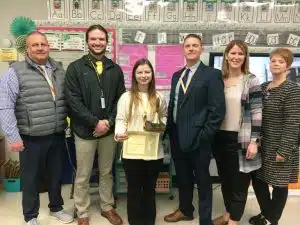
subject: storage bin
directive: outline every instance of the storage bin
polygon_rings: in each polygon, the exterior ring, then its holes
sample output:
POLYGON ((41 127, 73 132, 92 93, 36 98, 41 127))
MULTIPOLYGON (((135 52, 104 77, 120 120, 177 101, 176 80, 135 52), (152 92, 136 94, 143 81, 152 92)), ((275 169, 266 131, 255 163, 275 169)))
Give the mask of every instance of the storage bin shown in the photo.
POLYGON ((4 188, 6 191, 7 192, 20 192, 20 179, 4 179, 4 188))

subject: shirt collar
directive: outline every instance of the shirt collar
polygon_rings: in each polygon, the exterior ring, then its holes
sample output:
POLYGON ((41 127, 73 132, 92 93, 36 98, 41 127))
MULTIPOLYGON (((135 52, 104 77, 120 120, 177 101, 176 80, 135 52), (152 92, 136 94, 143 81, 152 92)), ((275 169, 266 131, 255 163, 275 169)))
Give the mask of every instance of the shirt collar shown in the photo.
POLYGON ((185 67, 186 69, 190 69, 192 73, 196 73, 195 72, 199 66, 201 62, 201 60, 198 61, 198 62, 189 68, 186 66, 185 67))
POLYGON ((52 67, 49 61, 50 60, 48 60, 45 65, 46 68, 52 69, 52 67))
MULTIPOLYGON (((38 67, 41 66, 34 61, 28 57, 28 56, 27 54, 25 60, 35 67, 38 67)), ((48 59, 45 65, 46 68, 48 69, 52 69, 52 66, 49 60, 50 59, 48 59)))
POLYGON ((103 62, 103 57, 99 60, 100 59, 96 59, 94 55, 90 52, 88 54, 89 59, 93 62, 92 63, 96 64, 96 62, 101 61, 103 62))
POLYGON ((40 65, 35 63, 33 64, 37 67, 44 66, 46 70, 47 69, 50 69, 51 71, 52 67, 49 61, 47 61, 45 65, 40 65))

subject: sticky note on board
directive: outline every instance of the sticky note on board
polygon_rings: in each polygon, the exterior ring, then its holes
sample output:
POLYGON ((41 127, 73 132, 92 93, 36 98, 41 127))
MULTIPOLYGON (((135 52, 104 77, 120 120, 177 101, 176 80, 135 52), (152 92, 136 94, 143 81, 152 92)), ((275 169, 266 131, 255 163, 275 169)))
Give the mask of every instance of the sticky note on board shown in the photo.
POLYGON ((297 47, 299 43, 300 39, 300 36, 294 35, 295 34, 290 34, 288 38, 287 43, 288 44, 292 46, 297 47))
POLYGON ((258 41, 259 35, 254 33, 248 32, 245 39, 245 43, 247 43, 251 45, 256 45, 257 41, 258 41))
POLYGON ((145 33, 141 31, 137 31, 136 35, 134 39, 134 41, 138 42, 139 43, 143 43, 146 36, 146 33, 145 33))
POLYGON ((167 42, 167 36, 166 32, 161 32, 157 34, 158 44, 166 44, 167 42))

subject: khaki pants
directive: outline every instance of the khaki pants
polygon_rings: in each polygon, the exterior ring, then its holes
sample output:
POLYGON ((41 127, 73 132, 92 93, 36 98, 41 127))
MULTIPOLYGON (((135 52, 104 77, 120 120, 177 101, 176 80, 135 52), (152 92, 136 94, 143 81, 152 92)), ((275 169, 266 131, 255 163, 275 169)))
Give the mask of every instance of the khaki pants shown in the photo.
POLYGON ((107 211, 112 209, 114 203, 113 192, 113 183, 112 168, 115 154, 116 144, 113 133, 111 135, 95 140, 89 140, 83 139, 75 135, 76 156, 77 166, 75 185, 74 197, 75 205, 77 212, 78 218, 88 217, 89 215, 90 200, 89 189, 89 181, 91 175, 96 149, 98 153, 99 177, 99 184, 100 206, 101 211, 107 211))

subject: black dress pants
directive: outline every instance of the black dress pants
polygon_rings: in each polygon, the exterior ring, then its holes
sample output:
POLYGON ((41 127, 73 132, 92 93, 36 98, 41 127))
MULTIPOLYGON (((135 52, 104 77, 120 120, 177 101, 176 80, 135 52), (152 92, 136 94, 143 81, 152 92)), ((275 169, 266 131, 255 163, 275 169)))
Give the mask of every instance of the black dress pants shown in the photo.
POLYGON ((193 193, 195 188, 194 183, 198 184, 197 185, 198 191, 199 217, 199 223, 202 225, 212 225, 212 183, 209 171, 209 167, 211 158, 211 149, 210 144, 204 145, 201 149, 199 148, 192 152, 182 152, 179 146, 177 132, 175 125, 170 136, 171 148, 176 174, 176 183, 178 187, 179 193, 179 209, 184 215, 189 217, 193 216, 194 208, 192 203, 193 199, 193 193))
POLYGON ((156 201, 155 199, 156 195, 155 188, 158 175, 162 168, 163 164, 163 159, 153 160, 145 161, 147 160, 124 159, 123 157, 122 161, 126 176, 127 182, 127 208, 128 220, 130 225, 154 225, 156 217, 156 201))
POLYGON ((216 135, 212 146, 213 148, 213 154, 215 158, 217 166, 218 172, 221 182, 221 189, 226 209, 226 211, 230 213, 230 218, 235 221, 240 221, 244 211, 247 199, 249 185, 252 178, 255 174, 254 172, 248 173, 244 173, 239 171, 239 157, 238 152, 239 148, 238 139, 238 133, 229 131, 219 131, 216 135))
POLYGON ((272 186, 273 190, 271 194, 269 190, 269 185, 263 181, 257 178, 253 180, 253 187, 255 191, 256 197, 260 206, 261 212, 271 223, 273 225, 277 225, 282 215, 284 208, 285 207, 288 195, 288 186, 284 187, 272 186))
POLYGON ((44 136, 32 136, 22 135, 22 139, 25 147, 24 151, 20 152, 21 181, 23 214, 26 222, 34 218, 38 218, 40 203, 39 192, 42 179, 46 176, 49 200, 49 204, 48 206, 51 212, 56 212, 62 210, 63 200, 61 194, 61 185, 62 163, 63 152, 65 149, 64 134, 56 134, 44 136))

